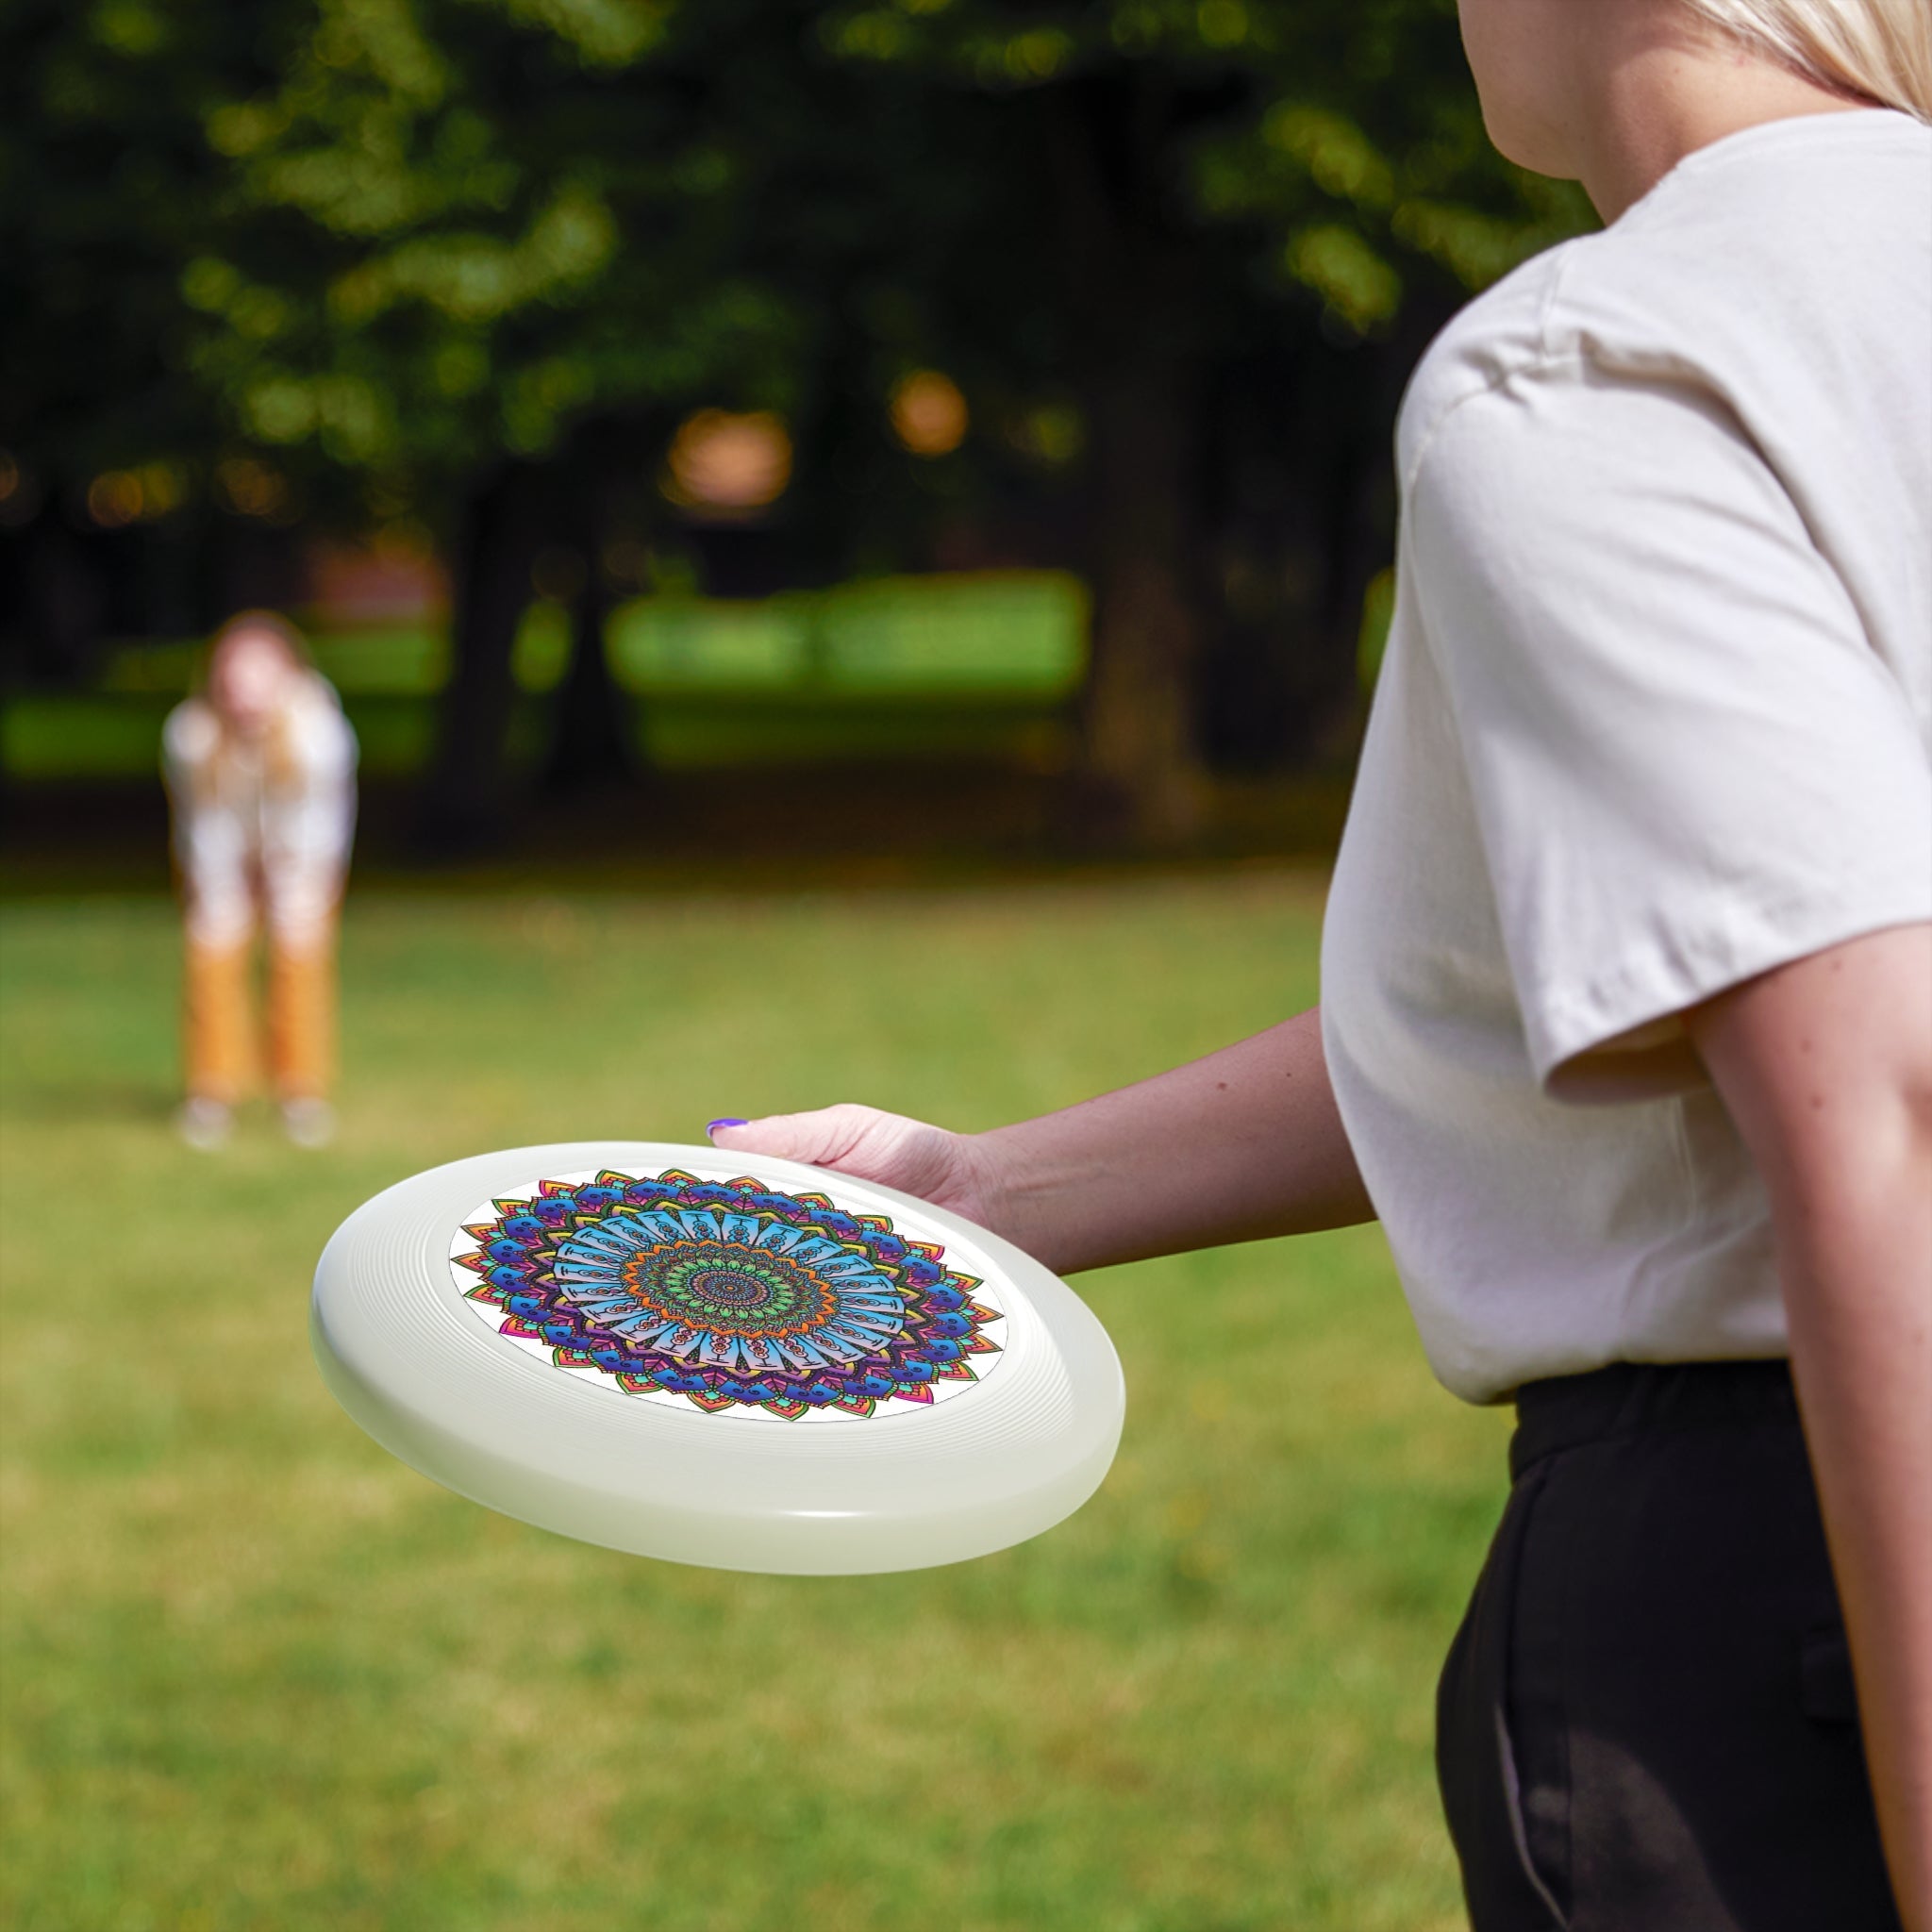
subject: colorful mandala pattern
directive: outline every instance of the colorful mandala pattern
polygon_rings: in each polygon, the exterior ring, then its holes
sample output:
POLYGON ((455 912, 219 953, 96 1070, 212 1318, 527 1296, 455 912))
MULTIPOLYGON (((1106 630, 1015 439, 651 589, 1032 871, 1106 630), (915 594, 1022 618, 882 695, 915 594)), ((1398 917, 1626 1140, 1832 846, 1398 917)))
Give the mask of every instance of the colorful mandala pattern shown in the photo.
POLYGON ((558 1367, 603 1374, 629 1394, 685 1400, 707 1412, 761 1413, 794 1421, 815 1413, 867 1418, 896 1403, 927 1404, 994 1367, 1000 1347, 984 1330, 1004 1317, 982 1282, 949 1267, 941 1245, 907 1239, 885 1216, 848 1214, 824 1195, 778 1193, 754 1178, 709 1182, 675 1169, 652 1178, 604 1171, 587 1182, 541 1180, 529 1196, 488 1203, 452 1251, 452 1266, 469 1299, 500 1312, 498 1333, 549 1349, 558 1367))

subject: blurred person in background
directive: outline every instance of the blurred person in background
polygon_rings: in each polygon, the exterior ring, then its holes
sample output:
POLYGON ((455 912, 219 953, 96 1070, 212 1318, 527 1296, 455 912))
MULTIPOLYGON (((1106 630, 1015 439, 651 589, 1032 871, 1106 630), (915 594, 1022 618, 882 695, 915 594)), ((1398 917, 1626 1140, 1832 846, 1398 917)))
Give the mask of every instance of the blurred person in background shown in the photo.
POLYGON ((1403 402, 1396 611, 1325 917, 1322 1007, 1192 1065, 1047 1117, 969 1136, 858 1106, 712 1126, 719 1145, 817 1162, 962 1210, 1061 1272, 1379 1217, 1437 1375, 1467 1400, 1516 1404, 1509 1501, 1439 1686, 1437 1768, 1475 1932, 1932 1932, 1932 10, 1924 0, 1460 0, 1463 35, 1492 141, 1520 166, 1583 183, 1607 226, 1531 260, 1469 306, 1428 351, 1403 402))
POLYGON ((183 1140, 204 1151, 220 1145, 230 1133, 234 1107, 257 1085, 260 1063, 253 986, 257 934, 265 924, 268 943, 267 1069, 285 1131, 298 1146, 319 1147, 333 1136, 331 1088, 335 1042, 337 918, 354 827, 357 743, 333 688, 313 667, 298 631, 275 613, 250 610, 228 621, 211 642, 203 690, 175 708, 166 722, 162 749, 186 928, 184 1047, 187 1096, 175 1119, 183 1140))

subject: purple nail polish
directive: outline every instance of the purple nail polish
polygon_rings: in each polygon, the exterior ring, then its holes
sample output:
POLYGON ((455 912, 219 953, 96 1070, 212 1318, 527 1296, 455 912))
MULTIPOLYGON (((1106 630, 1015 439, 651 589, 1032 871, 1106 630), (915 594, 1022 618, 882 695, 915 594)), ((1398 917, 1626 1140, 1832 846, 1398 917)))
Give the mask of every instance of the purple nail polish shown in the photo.
POLYGON ((711 1121, 708 1124, 706 1131, 708 1136, 721 1127, 733 1127, 749 1124, 745 1119, 726 1117, 711 1121))

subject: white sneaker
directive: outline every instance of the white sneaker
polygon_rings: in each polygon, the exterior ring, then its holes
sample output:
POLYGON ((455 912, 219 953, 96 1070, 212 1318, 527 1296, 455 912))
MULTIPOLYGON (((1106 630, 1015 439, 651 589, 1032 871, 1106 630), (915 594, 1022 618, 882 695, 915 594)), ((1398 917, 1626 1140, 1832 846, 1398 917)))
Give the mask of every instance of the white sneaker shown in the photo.
POLYGON ((312 1150, 326 1146, 335 1137, 337 1122, 335 1110, 327 1101, 319 1097, 306 1096, 284 1101, 280 1109, 285 1137, 295 1146, 312 1150))
POLYGON ((214 1151, 225 1143, 231 1133, 233 1123, 232 1109, 226 1104, 208 1097, 196 1095, 187 1099, 175 1112, 175 1124, 179 1138, 190 1147, 202 1152, 214 1151))

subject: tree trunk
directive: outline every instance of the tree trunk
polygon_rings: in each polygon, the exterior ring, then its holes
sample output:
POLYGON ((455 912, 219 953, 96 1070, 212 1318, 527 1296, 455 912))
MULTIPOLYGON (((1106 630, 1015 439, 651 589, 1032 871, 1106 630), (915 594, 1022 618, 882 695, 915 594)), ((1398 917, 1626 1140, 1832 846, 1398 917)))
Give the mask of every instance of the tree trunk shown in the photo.
POLYGON ((1185 252, 1165 223, 1163 158, 1172 105, 1158 81, 1129 67, 1042 92, 1070 314, 1084 362, 1077 379, 1087 424, 1091 516, 1089 560, 1095 599, 1091 658, 1082 717, 1084 771, 1139 842, 1168 847, 1186 842, 1198 828, 1206 791, 1191 681, 1200 627, 1193 591, 1198 384, 1202 333, 1185 252))
POLYGON ((576 799, 621 791, 640 777, 644 761, 636 737, 637 702, 618 685, 610 667, 604 632, 616 600, 606 558, 614 538, 641 541, 651 515, 636 500, 640 451, 660 445, 668 426, 647 415, 595 418, 578 426, 562 458, 564 475, 556 496, 568 525, 558 533, 582 561, 580 582, 571 601, 571 649, 567 673, 556 695, 541 789, 551 797, 576 799))
POLYGON ((605 626, 612 602, 596 561, 595 531, 582 586, 572 605, 572 646, 567 674, 557 693, 553 733, 543 778, 544 792, 557 797, 580 798, 621 787, 636 775, 632 702, 612 676, 605 642, 605 626))
POLYGON ((1131 831, 1140 841, 1162 847, 1184 843, 1200 828, 1204 791, 1192 687, 1199 626, 1189 580, 1192 566, 1187 481, 1191 474, 1191 402, 1173 367, 1149 358, 1132 364, 1090 390, 1095 527, 1091 550, 1094 597, 1091 663, 1084 701, 1084 746, 1087 774, 1125 806, 1131 831))
POLYGON ((98 558, 90 559, 86 541, 68 526, 56 501, 50 498, 33 523, 10 541, 20 546, 22 624, 19 634, 25 669, 31 679, 50 686, 73 688, 83 686, 98 667, 100 644, 108 615, 98 558))
POLYGON ((513 783, 508 756, 509 726, 517 696, 512 668, 512 644, 532 594, 531 569, 541 537, 538 474, 527 464, 508 464, 497 471, 470 499, 458 549, 451 675, 440 705, 437 745, 423 793, 419 823, 422 845, 433 858, 455 858, 495 848, 507 838, 513 814, 513 783))

